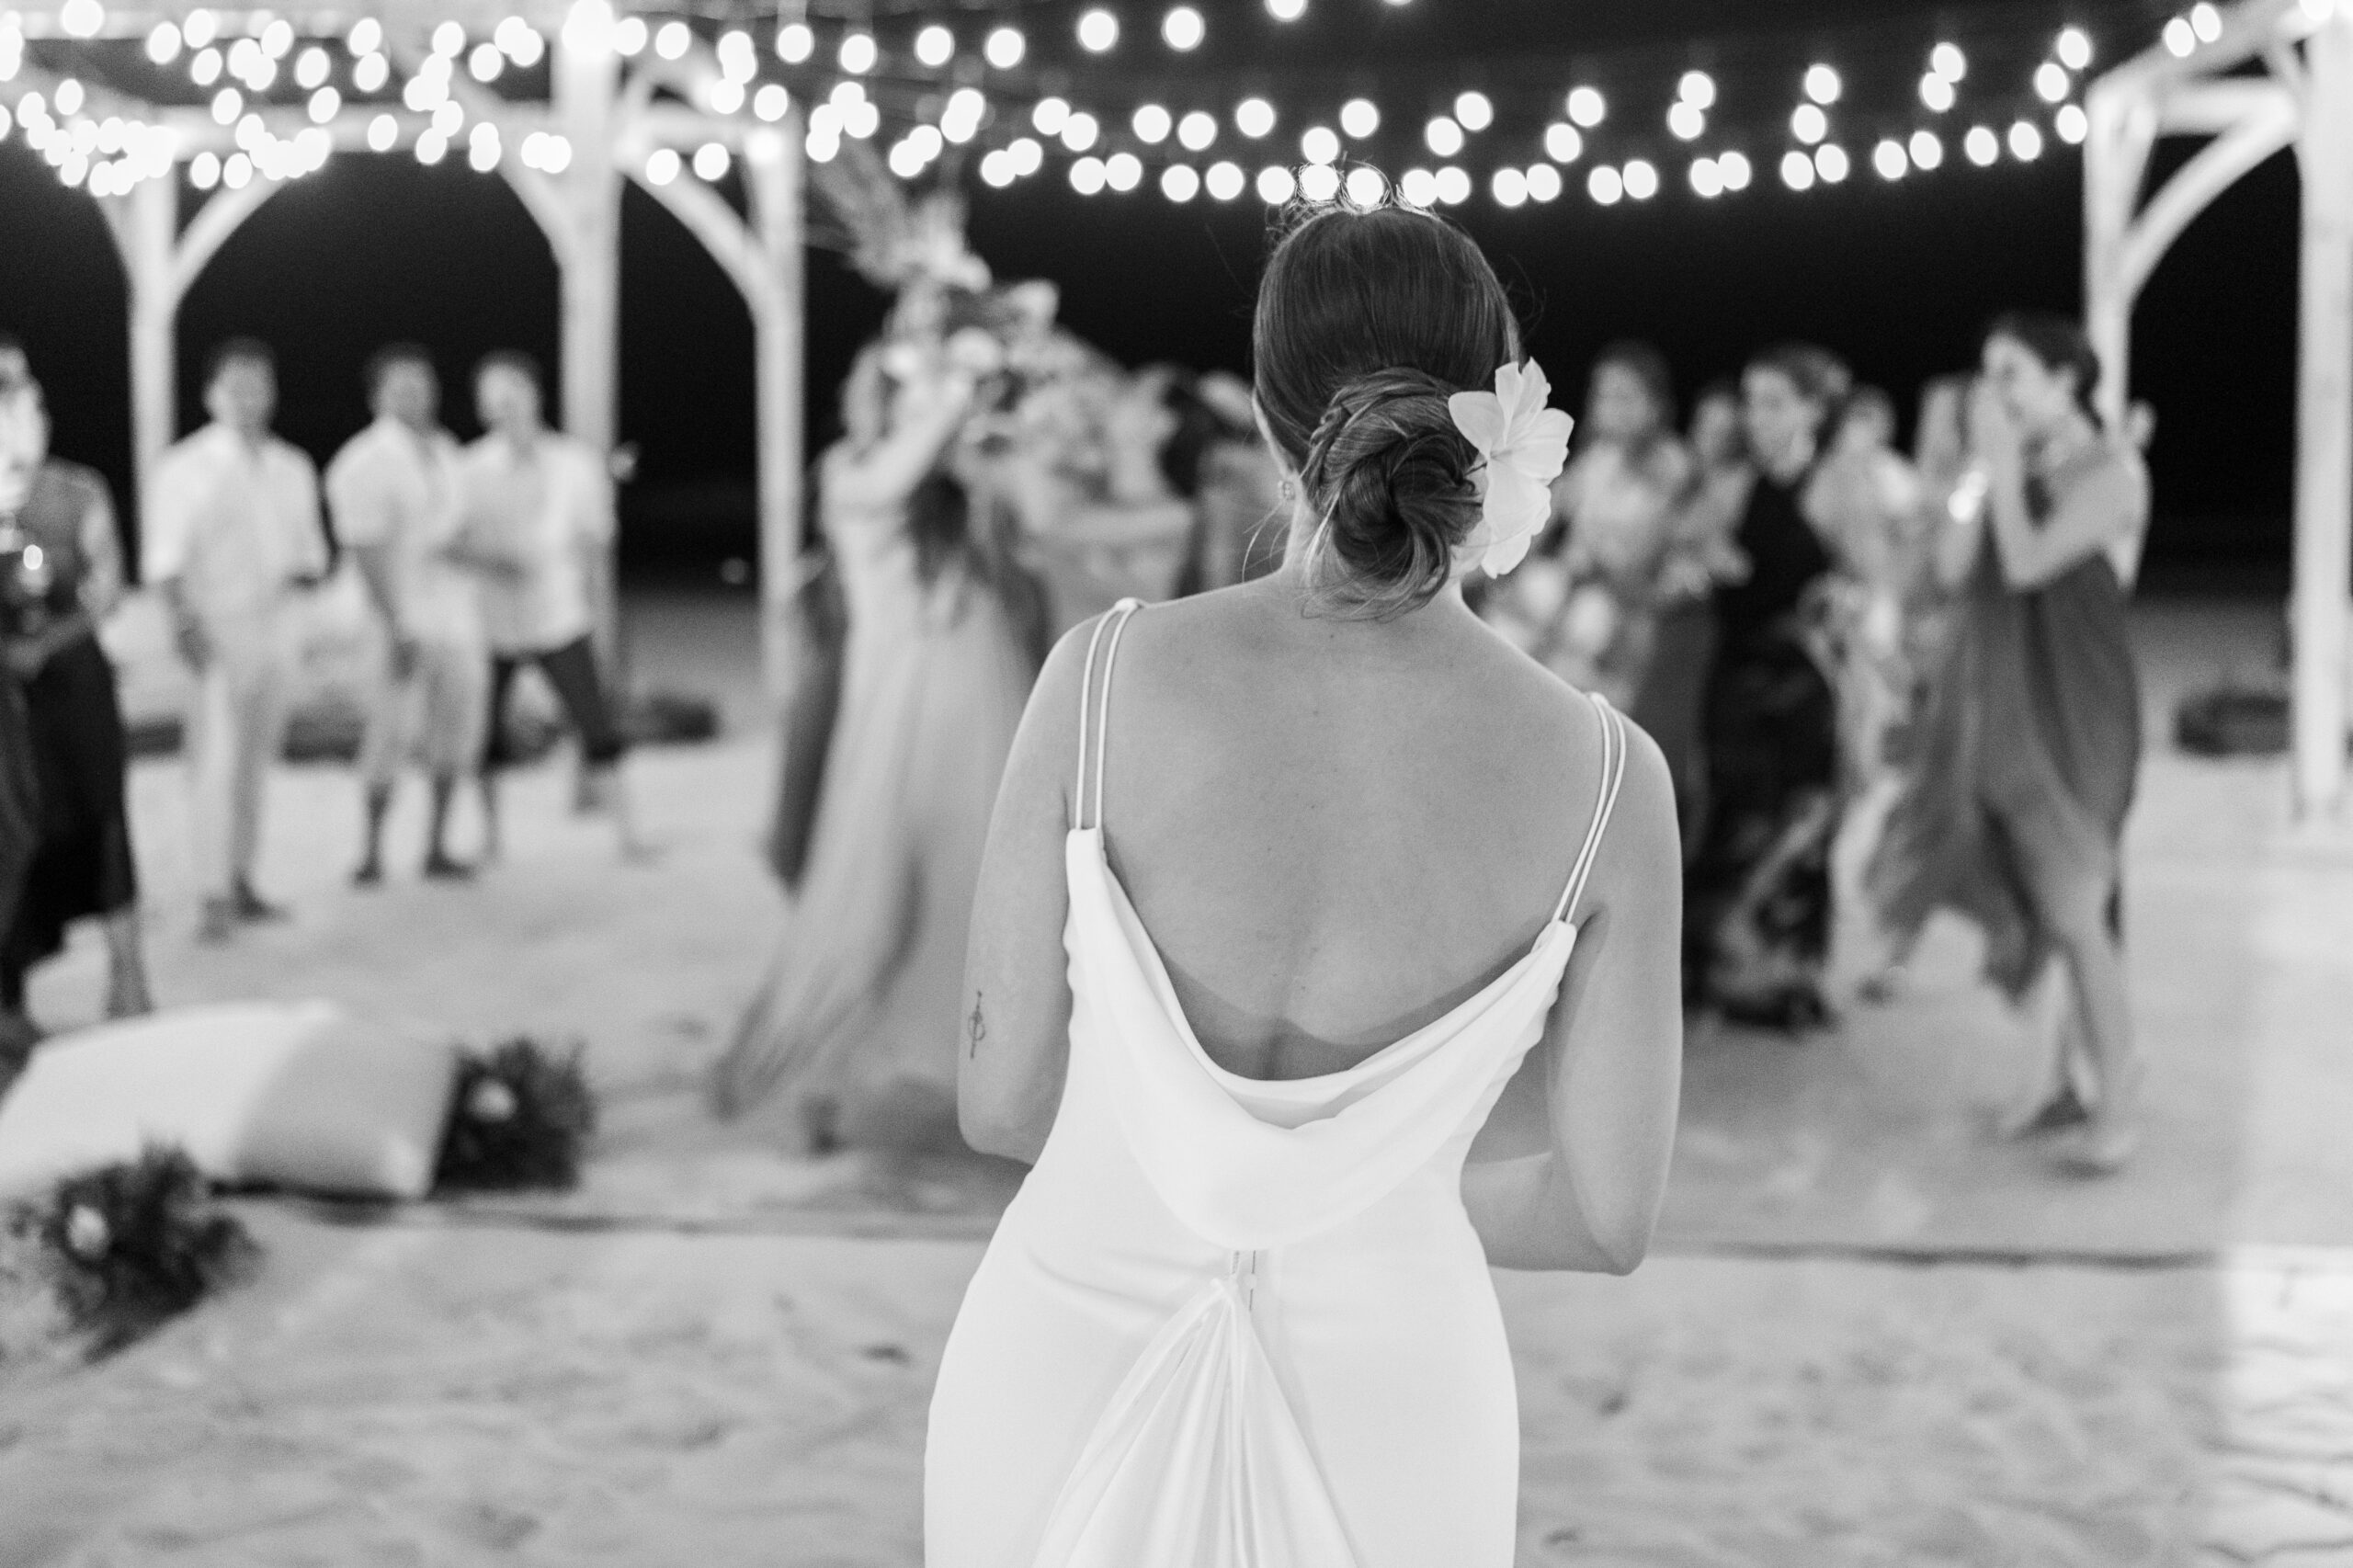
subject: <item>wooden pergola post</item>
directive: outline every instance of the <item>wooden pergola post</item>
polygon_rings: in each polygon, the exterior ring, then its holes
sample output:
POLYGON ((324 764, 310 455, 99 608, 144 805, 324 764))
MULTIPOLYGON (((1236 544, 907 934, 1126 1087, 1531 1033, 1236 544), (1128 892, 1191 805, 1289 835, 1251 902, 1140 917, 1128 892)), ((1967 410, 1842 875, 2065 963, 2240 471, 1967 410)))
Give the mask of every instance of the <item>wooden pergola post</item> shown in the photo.
POLYGON ((2291 694, 2292 787, 2298 814, 2313 820, 2341 815, 2347 799, 2347 740, 2353 724, 2353 0, 2318 7, 2294 0, 2247 0, 2225 12, 2219 35, 2179 58, 2155 47, 2098 79, 2086 99, 2090 128, 2086 145, 2086 310, 2087 329, 2109 370, 2098 399, 2104 415, 2118 422, 2127 407, 2130 323, 2133 302, 2167 247, 2222 192, 2279 151, 2297 148, 2302 180, 2291 694), (2169 133, 2211 138, 2143 201, 2141 191, 2154 139, 2169 133), (2259 57, 2266 75, 2229 74, 2259 57))
POLYGON ((2353 15, 2343 5, 2306 41, 2303 124, 2298 144, 2302 187, 2294 573, 2290 616, 2296 657, 2290 691, 2297 801, 2312 815, 2341 812, 2346 798, 2347 720, 2353 720, 2353 668, 2348 668, 2348 620, 2353 620, 2353 15))
POLYGON ((746 138, 744 165, 750 215, 772 283, 767 308, 754 307, 758 453, 759 584, 763 688, 774 705, 792 679, 790 635, 804 528, 802 485, 805 395, 804 137, 797 109, 779 130, 757 131, 746 138))
MULTIPOLYGON (((560 382, 563 428, 608 460, 615 449, 618 419, 620 225, 620 181, 614 153, 615 98, 620 85, 620 61, 612 40, 615 17, 608 0, 574 0, 551 43, 552 123, 571 143, 573 162, 554 181, 560 193, 566 234, 553 244, 560 278, 560 382)), ((597 614, 597 650, 608 673, 619 675, 618 541, 604 572, 597 614)))

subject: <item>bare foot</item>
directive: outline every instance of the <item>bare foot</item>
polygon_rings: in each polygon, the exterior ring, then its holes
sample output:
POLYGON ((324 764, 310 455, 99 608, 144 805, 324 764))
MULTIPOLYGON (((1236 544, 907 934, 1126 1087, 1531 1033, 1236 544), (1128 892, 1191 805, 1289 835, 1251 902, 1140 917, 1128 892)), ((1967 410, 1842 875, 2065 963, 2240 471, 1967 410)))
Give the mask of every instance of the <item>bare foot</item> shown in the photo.
POLYGON ((1995 1111, 1991 1118, 1990 1137, 1998 1142, 2022 1141, 2078 1127, 2092 1119, 2092 1110, 2079 1096, 2072 1081, 2062 1081, 2058 1085, 2043 1087, 2032 1096, 1995 1111))
POLYGON ((2078 1176, 2102 1177, 2120 1173, 2137 1152, 2141 1137, 2138 1126, 2117 1119, 2096 1116, 2052 1144, 2052 1160, 2063 1172, 2078 1176))

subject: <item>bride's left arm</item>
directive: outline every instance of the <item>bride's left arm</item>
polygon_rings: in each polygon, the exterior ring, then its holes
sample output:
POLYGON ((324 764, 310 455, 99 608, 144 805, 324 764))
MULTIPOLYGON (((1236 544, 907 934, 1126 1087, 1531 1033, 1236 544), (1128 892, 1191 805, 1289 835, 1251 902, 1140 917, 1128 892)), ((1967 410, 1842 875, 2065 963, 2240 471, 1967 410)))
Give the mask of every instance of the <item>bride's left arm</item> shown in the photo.
POLYGON ((1063 937, 1067 908, 1064 852, 1077 753, 1077 723, 1084 668, 1093 620, 1069 631, 1053 649, 1034 687, 1010 754, 993 814, 972 913, 959 1040, 959 1113, 963 1136, 974 1149, 1031 1164, 1040 1156, 1059 1105, 1067 1062, 1067 1033, 1072 1004, 1063 937))

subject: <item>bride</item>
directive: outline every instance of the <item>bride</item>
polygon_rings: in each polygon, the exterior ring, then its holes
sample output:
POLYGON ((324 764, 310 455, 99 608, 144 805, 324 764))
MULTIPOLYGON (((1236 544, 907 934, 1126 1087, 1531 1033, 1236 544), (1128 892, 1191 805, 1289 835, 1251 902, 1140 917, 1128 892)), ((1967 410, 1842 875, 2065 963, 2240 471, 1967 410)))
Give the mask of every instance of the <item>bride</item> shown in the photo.
POLYGON ((933 1395, 925 1480, 930 1566, 1502 1568, 1513 1559, 1518 1437, 1512 1370, 1487 1266, 1628 1272, 1646 1251, 1666 1176, 1679 1081, 1679 848, 1669 778, 1649 739, 1509 646, 1464 606, 1462 577, 1510 569, 1544 517, 1567 437, 1484 256, 1439 218, 1391 208, 1320 210, 1281 242, 1262 279, 1255 325, 1256 405, 1294 505, 1286 562, 1271 577, 1145 610, 1130 600, 1061 641, 1022 719, 986 846, 966 983, 959 1105, 971 1142, 1034 1165, 967 1291, 933 1395))

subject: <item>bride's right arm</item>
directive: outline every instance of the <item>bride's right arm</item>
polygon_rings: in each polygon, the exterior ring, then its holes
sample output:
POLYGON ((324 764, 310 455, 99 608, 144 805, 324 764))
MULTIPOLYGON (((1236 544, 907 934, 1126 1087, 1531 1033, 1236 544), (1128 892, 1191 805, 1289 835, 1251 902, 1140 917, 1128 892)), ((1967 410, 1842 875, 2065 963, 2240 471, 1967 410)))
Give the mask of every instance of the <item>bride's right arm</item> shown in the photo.
POLYGON ((1552 1147, 1539 1153, 1465 1166, 1464 1204, 1495 1267, 1628 1274, 1645 1256, 1664 1196, 1677 1119, 1682 1055, 1680 845, 1670 778, 1656 744, 1631 725, 1624 784, 1587 890, 1577 942, 1541 1050, 1552 1147))
POLYGON ((974 1149, 1029 1164, 1039 1157, 1059 1105, 1066 1065, 1071 998, 1063 938, 1067 908, 1064 848, 1077 754, 1076 727, 1084 667, 1093 620, 1067 632, 1051 653, 1033 689, 1006 765, 991 824, 973 908, 959 1039, 959 1113, 962 1134, 974 1149))

